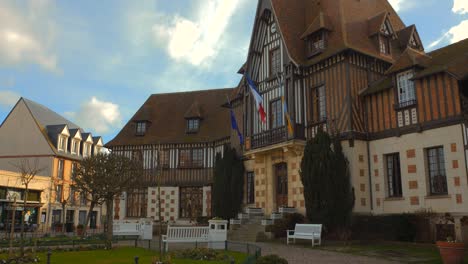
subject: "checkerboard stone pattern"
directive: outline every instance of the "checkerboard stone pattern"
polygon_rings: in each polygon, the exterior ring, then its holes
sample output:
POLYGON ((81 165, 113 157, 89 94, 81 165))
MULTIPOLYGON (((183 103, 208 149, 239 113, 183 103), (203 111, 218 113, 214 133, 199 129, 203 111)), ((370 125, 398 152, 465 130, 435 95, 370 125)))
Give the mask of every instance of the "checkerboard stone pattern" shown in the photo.
MULTIPOLYGON (((164 221, 174 222, 178 219, 179 209, 179 187, 161 187, 161 220, 164 221)), ((149 187, 148 200, 148 216, 155 220, 159 220, 158 214, 159 210, 157 195, 158 195, 158 188, 149 187)))

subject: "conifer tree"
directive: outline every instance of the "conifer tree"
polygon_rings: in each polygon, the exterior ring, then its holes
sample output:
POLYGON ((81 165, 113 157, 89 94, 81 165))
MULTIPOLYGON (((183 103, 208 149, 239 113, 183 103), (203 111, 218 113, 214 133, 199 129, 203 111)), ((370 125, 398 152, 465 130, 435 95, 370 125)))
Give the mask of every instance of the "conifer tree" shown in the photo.
POLYGON ((243 195, 244 169, 243 163, 237 155, 236 150, 226 145, 222 156, 218 153, 216 157, 212 195, 212 201, 213 215, 225 219, 234 218, 241 208, 243 195))
POLYGON ((347 160, 343 152, 340 141, 336 137, 333 139, 325 132, 319 131, 313 140, 308 141, 304 151, 304 155, 301 164, 300 176, 304 187, 304 194, 306 211, 307 217, 311 222, 323 224, 330 229, 339 228, 345 228, 348 226, 351 213, 354 204, 354 200, 350 183, 350 177, 347 160))

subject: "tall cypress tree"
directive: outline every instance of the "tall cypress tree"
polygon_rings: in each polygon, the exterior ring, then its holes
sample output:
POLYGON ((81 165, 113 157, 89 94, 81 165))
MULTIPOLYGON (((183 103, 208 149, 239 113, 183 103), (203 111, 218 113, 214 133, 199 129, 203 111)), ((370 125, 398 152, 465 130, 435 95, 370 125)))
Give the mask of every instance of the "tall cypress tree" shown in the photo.
POLYGON ((243 195, 244 173, 244 166, 242 161, 238 156, 235 149, 225 145, 222 157, 219 153, 216 157, 212 195, 212 207, 214 216, 226 219, 234 218, 241 208, 243 195))
POLYGON ((304 151, 304 155, 301 164, 300 176, 304 187, 304 194, 307 217, 311 222, 323 224, 331 229, 339 227, 347 227, 354 202, 351 189, 348 163, 345 157, 340 143, 338 139, 333 139, 325 132, 319 131, 313 140, 308 141, 304 151))

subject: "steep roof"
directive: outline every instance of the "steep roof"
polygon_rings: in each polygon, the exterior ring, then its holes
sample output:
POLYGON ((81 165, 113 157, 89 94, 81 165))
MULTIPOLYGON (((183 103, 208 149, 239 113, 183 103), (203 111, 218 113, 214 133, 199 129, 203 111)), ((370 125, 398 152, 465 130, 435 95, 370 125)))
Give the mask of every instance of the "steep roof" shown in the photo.
POLYGON ((318 31, 322 29, 326 29, 330 31, 331 31, 333 27, 328 17, 322 12, 319 13, 319 14, 309 26, 306 31, 302 34, 301 39, 303 39, 310 35, 311 34, 318 31))
MULTIPOLYGON (((392 61, 393 57, 382 56, 373 40, 369 36, 369 19, 377 16, 375 24, 380 24, 387 18, 396 32, 406 27, 398 15, 388 2, 387 0, 362 0, 358 1, 342 0, 271 0, 275 16, 288 53, 290 57, 296 64, 307 65, 312 64, 346 49, 352 49, 368 55, 380 58, 386 61, 392 61), (309 28, 316 28, 313 21, 324 21, 320 17, 327 18, 327 27, 333 28, 329 34, 328 45, 327 49, 321 54, 310 58, 306 58, 305 41, 301 39, 309 28)), ((401 54, 391 54, 397 57, 401 54)))
POLYGON ((220 106, 227 101, 227 96, 233 92, 233 88, 221 89, 174 93, 156 94, 151 95, 147 100, 123 128, 116 137, 105 145, 109 147, 125 145, 136 145, 166 143, 185 143, 208 142, 230 136, 230 127, 229 110, 220 106), (186 114, 196 101, 203 114, 203 120, 201 121, 198 133, 190 134, 186 133, 186 114), (136 121, 140 120, 149 121, 145 135, 141 136, 136 136, 136 121))
POLYGON ((447 72, 453 75, 456 79, 462 80, 468 78, 468 39, 466 39, 453 44, 439 49, 431 52, 428 54, 432 59, 427 67, 422 71, 417 74, 413 79, 418 79, 429 75, 441 72, 447 72))
POLYGON ((44 128, 48 126, 55 125, 67 125, 69 129, 79 129, 82 131, 80 127, 67 119, 48 108, 40 104, 26 98, 22 98, 31 112, 35 120, 44 128))
POLYGON ((431 57, 427 56, 425 53, 414 49, 410 47, 408 47, 403 53, 395 62, 386 72, 386 74, 389 74, 397 72, 406 69, 410 68, 414 66, 426 67, 430 64, 431 60, 431 57))

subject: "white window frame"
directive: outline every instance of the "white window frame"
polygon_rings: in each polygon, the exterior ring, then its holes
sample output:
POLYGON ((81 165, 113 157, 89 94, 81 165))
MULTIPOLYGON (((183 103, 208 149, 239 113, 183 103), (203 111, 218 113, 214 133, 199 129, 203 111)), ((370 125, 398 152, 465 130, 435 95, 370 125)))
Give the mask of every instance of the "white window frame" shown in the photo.
POLYGON ((397 74, 396 78, 398 93, 398 100, 400 104, 404 104, 414 100, 416 100, 415 83, 411 80, 410 79, 414 77, 414 73, 413 69, 408 71, 402 72, 398 74, 397 74))
POLYGON ((326 120, 327 116, 326 105, 326 98, 325 85, 322 85, 316 88, 316 95, 318 107, 317 105, 317 112, 318 110, 317 117, 319 118, 319 122, 320 121, 326 120))
POLYGON ((68 144, 67 140, 68 138, 64 135, 60 134, 58 138, 58 142, 57 149, 60 151, 66 152, 67 150, 67 142, 68 144))

